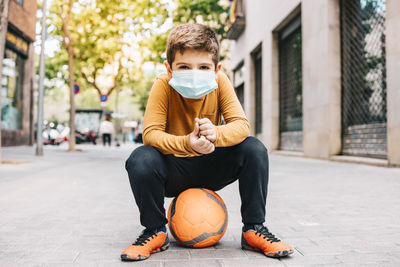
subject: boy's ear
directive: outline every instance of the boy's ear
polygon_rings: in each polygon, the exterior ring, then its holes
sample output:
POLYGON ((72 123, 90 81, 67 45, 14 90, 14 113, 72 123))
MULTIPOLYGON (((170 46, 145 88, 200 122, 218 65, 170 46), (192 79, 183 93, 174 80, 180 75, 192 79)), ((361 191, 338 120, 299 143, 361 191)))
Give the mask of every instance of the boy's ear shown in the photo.
POLYGON ((164 62, 164 64, 170 77, 172 78, 172 70, 170 65, 166 59, 164 62))
POLYGON ((222 63, 220 61, 217 65, 215 73, 216 72, 217 73, 221 68, 222 67, 222 63))

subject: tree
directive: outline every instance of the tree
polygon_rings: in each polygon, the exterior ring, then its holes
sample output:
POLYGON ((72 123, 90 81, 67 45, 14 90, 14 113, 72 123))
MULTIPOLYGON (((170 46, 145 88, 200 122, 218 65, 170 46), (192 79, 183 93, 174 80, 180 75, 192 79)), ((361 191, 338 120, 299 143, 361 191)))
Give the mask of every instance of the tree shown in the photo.
MULTIPOLYGON (((222 51, 220 50, 221 60, 224 60, 227 56, 229 50, 225 49, 226 45, 222 45, 226 40, 225 23, 227 16, 227 12, 230 4, 226 1, 216 0, 175 0, 174 2, 176 7, 172 12, 173 25, 177 25, 185 23, 200 23, 208 26, 216 32, 219 37, 222 51)), ((149 57, 147 57, 147 61, 162 62, 165 60, 164 54, 166 50, 166 44, 169 31, 167 32, 162 32, 158 34, 153 34, 147 43, 146 46, 151 52, 149 57)))
MULTIPOLYGON (((94 2, 92 1, 80 1, 76 5, 76 12, 73 16, 70 24, 72 35, 74 42, 74 51, 77 71, 75 75, 80 84, 83 84, 85 89, 90 88, 96 90, 100 96, 102 94, 110 95, 116 87, 127 82, 126 77, 137 71, 141 66, 141 62, 136 62, 136 59, 132 57, 131 53, 135 44, 149 36, 153 28, 161 27, 168 15, 167 4, 151 0, 133 1, 135 0, 124 1, 116 0, 108 1, 102 0, 94 2)), ((53 36, 60 36, 59 21, 57 16, 53 16, 52 23, 56 27, 53 32, 53 36)), ((57 14, 59 7, 59 0, 55 0, 51 10, 53 14, 57 14)), ((61 58, 63 53, 56 55, 61 58)), ((49 73, 54 77, 54 73, 49 73)))
POLYGON ((51 37, 61 41, 64 49, 57 52, 47 65, 46 73, 47 79, 61 79, 69 83, 70 91, 70 121, 71 137, 70 150, 74 150, 74 116, 75 112, 74 89, 74 81, 79 83, 83 90, 95 90, 99 96, 103 94, 110 95, 118 87, 122 88, 141 72, 142 56, 138 59, 132 56, 135 45, 139 47, 138 42, 149 37, 152 29, 160 27, 168 16, 167 3, 150 0, 143 0, 139 1, 131 0, 122 1, 118 0, 100 0, 96 1, 82 0, 78 1, 68 0, 54 0, 50 9, 51 26, 51 37), (68 76, 63 67, 68 61, 68 76))
POLYGON ((62 25, 61 27, 62 31, 62 43, 68 54, 69 85, 70 93, 70 120, 69 124, 70 130, 69 151, 75 151, 75 108, 74 95, 75 97, 74 88, 74 42, 71 33, 69 24, 70 22, 73 5, 74 1, 70 0, 62 0, 60 16, 61 21, 62 25))
MULTIPOLYGON (((220 59, 223 60, 227 58, 229 47, 229 40, 226 39, 225 24, 227 17, 227 13, 229 6, 229 2, 217 0, 174 0, 175 8, 171 11, 173 24, 177 25, 185 23, 199 23, 207 25, 216 32, 219 37, 220 43, 220 59)), ((161 63, 166 59, 165 54, 168 35, 171 29, 171 28, 166 31, 161 31, 157 33, 153 33, 143 44, 148 51, 147 56, 143 61, 150 61, 156 64, 161 63)), ((140 96, 136 103, 139 103, 142 111, 144 112, 151 86, 148 86, 144 81, 138 85, 140 89, 138 93, 140 96)))

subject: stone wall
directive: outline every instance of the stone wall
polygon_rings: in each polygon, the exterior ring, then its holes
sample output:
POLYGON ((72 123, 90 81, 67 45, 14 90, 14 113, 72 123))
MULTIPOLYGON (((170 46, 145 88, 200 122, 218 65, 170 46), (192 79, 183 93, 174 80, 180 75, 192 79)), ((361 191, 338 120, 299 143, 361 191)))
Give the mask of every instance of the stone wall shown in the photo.
POLYGON ((343 139, 343 154, 353 155, 358 156, 370 156, 380 158, 387 158, 387 127, 386 123, 378 123, 376 124, 369 124, 349 126, 344 132, 343 139))
POLYGON ((288 132, 281 132, 280 135, 280 142, 279 149, 283 150, 294 151, 303 151, 303 132, 301 131, 292 131, 288 132))

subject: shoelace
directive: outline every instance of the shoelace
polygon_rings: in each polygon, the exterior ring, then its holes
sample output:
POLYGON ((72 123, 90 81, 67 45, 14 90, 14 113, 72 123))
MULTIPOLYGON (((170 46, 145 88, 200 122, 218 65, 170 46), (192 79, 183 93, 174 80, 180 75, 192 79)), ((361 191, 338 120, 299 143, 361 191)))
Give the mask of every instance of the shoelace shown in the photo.
POLYGON ((143 245, 147 243, 147 241, 150 241, 150 237, 152 239, 157 236, 157 233, 151 231, 147 231, 147 229, 143 231, 132 245, 136 245, 145 246, 143 245))
POLYGON ((271 242, 271 243, 275 242, 279 242, 281 241, 277 238, 271 233, 268 230, 265 226, 261 226, 263 227, 256 227, 256 233, 259 234, 260 238, 262 235, 264 239, 269 238, 266 240, 271 242))

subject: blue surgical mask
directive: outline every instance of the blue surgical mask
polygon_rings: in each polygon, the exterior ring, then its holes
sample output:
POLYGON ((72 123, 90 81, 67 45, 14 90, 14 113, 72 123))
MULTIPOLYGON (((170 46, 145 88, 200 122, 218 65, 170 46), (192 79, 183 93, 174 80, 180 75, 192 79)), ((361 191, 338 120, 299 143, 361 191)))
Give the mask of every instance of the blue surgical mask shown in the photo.
POLYGON ((215 71, 195 70, 181 70, 179 71, 172 71, 172 78, 169 83, 179 94, 186 98, 194 99, 198 99, 218 88, 218 85, 215 78, 215 71))

